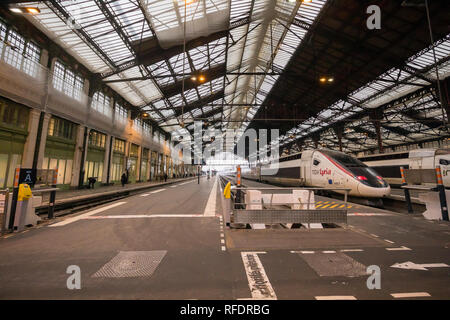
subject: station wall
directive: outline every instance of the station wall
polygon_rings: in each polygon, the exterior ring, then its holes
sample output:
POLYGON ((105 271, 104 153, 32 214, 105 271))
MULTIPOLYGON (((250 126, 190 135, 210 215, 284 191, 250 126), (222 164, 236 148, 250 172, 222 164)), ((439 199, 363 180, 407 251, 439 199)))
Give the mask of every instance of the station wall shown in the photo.
POLYGON ((184 164, 179 157, 172 158, 171 153, 173 147, 165 132, 138 118, 132 120, 129 104, 109 87, 91 87, 89 79, 94 77, 85 71, 79 72, 82 66, 70 63, 71 59, 65 59, 55 54, 50 54, 47 48, 36 45, 34 39, 25 38, 13 27, 0 19, 0 188, 12 187, 14 170, 17 166, 42 169, 58 169, 58 184, 68 188, 78 187, 87 183, 89 177, 96 177, 99 184, 119 183, 123 172, 128 172, 129 182, 151 181, 163 178, 164 172, 170 177, 178 177, 195 172, 188 164, 184 164))

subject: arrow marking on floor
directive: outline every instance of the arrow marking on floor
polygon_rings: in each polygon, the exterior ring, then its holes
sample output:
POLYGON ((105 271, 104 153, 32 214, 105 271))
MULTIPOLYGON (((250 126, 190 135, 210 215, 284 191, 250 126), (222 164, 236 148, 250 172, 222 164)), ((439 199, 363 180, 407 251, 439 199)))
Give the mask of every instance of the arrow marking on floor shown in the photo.
POLYGON ((408 261, 409 262, 400 263, 396 263, 390 267, 402 269, 419 270, 423 270, 427 271, 428 270, 427 268, 447 267, 449 267, 450 266, 444 263, 440 263, 422 264, 418 264, 408 261))

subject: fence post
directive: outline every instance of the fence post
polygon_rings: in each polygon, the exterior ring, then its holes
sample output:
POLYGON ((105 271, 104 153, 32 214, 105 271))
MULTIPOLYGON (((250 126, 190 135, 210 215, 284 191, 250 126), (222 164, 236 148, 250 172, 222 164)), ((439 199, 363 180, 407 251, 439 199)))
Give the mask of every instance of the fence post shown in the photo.
POLYGON ((241 168, 239 164, 237 167, 236 181, 236 185, 238 189, 236 191, 236 203, 238 203, 238 204, 237 208, 242 209, 241 200, 241 190, 239 189, 241 186, 241 168))
POLYGON ((448 210, 446 196, 445 192, 445 188, 443 184, 442 176, 440 167, 436 167, 435 172, 436 170, 437 185, 437 189, 439 193, 440 203, 441 208, 442 218, 445 221, 449 221, 448 210))
MULTIPOLYGON (((54 210, 56 195, 56 190, 52 190, 50 194, 49 204, 48 215, 48 219, 53 219, 54 217, 54 210)), ((53 175, 52 184, 52 188, 56 188, 57 183, 58 169, 55 169, 53 175)))
MULTIPOLYGON (((413 213, 412 203, 411 202, 410 193, 408 189, 404 188, 405 200, 407 205, 408 213, 413 213)), ((406 186, 407 185, 405 176, 404 169, 403 167, 400 167, 401 176, 402 180, 402 186, 406 186)))
POLYGON ((16 211, 17 206, 18 194, 19 186, 19 182, 20 168, 16 168, 15 171, 12 200, 10 213, 8 225, 8 229, 13 230, 16 211))

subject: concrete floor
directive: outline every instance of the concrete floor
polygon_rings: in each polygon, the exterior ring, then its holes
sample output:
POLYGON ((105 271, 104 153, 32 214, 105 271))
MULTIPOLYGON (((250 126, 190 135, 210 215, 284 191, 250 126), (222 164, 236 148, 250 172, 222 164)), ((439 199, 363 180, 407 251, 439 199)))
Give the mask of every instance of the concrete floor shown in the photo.
MULTIPOLYGON (((322 298, 395 299, 393 295, 400 293, 413 299, 448 299, 450 295, 450 268, 443 265, 450 265, 450 224, 446 222, 428 222, 419 215, 407 215, 356 205, 349 209, 348 227, 339 229, 315 230, 273 230, 226 230, 219 217, 220 208, 219 189, 216 195, 216 210, 207 207, 214 181, 203 178, 199 186, 196 181, 180 183, 123 199, 80 213, 55 220, 56 226, 40 226, 21 233, 0 238, 0 299, 246 299, 258 296, 258 292, 250 291, 251 282, 242 255, 252 258, 252 268, 260 273, 265 285, 270 287, 277 299, 318 299, 322 298), (148 272, 147 276, 119 277, 97 277, 98 273, 124 254, 148 254, 149 258, 143 262, 135 257, 114 265, 115 272, 134 270, 133 264, 143 263, 139 272, 148 272), (381 289, 368 290, 366 283, 368 275, 355 272, 373 265, 379 266, 381 271, 381 289), (65 284, 69 276, 65 271, 69 265, 79 266, 81 271, 81 290, 69 290, 65 284), (421 270, 399 269, 390 266, 405 262, 420 264, 441 264, 421 270), (162 252, 163 256, 159 261, 154 255, 162 252)), ((316 201, 341 203, 339 200, 318 197, 316 201)))

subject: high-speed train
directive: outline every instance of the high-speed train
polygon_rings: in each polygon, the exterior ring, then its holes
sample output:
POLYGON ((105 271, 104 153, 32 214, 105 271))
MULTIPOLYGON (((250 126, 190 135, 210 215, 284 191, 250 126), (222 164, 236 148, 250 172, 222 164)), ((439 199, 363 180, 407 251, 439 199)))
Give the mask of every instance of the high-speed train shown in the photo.
POLYGON ((434 169, 440 165, 444 185, 446 188, 450 188, 450 149, 425 148, 401 152, 390 153, 370 155, 359 157, 357 159, 378 172, 390 185, 401 185, 401 180, 400 167, 404 167, 406 169, 434 169))
POLYGON ((357 159, 344 153, 325 149, 318 150, 308 150, 298 153, 280 158, 267 164, 259 165, 253 168, 247 173, 243 172, 242 177, 270 183, 274 183, 287 186, 302 186, 331 188, 335 187, 351 189, 349 195, 358 197, 371 198, 381 198, 390 194, 390 186, 377 172, 357 159))

